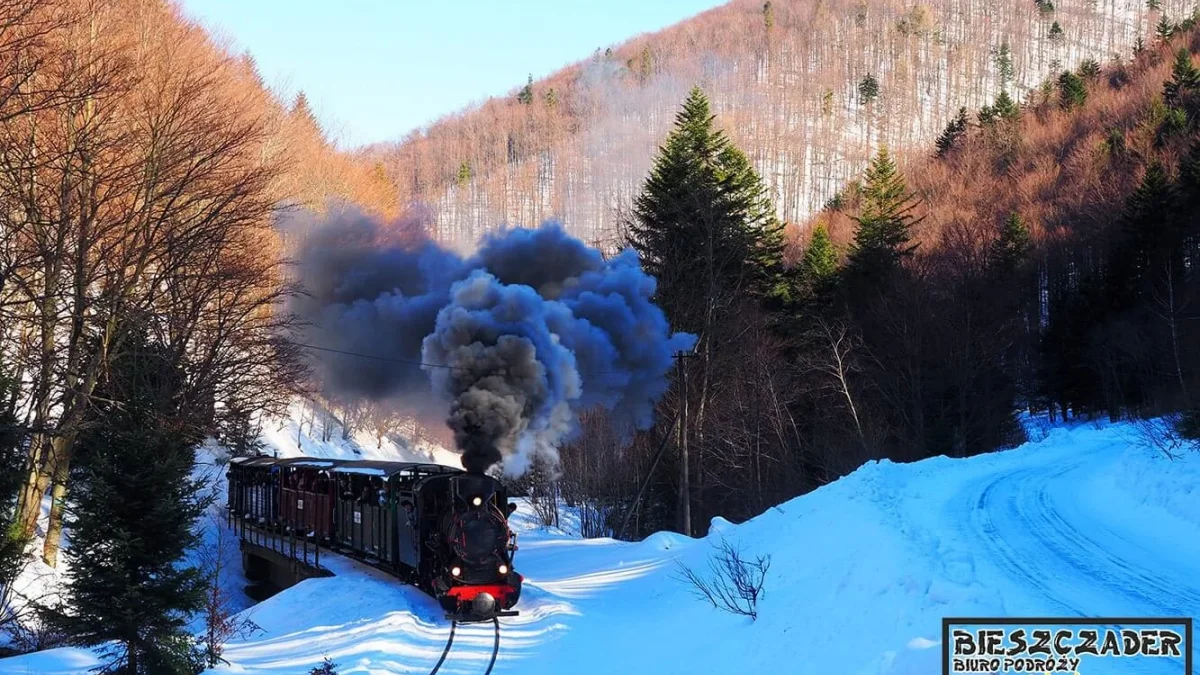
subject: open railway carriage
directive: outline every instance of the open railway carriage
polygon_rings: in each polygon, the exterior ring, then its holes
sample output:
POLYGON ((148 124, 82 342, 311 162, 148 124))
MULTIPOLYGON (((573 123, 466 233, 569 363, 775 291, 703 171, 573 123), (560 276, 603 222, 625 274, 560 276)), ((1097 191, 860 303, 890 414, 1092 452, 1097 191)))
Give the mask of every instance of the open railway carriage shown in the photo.
POLYGON ((336 496, 336 483, 330 472, 341 462, 303 458, 276 461, 275 466, 279 468, 278 478, 280 487, 279 507, 282 523, 287 530, 313 539, 319 543, 327 542, 333 534, 332 505, 336 496))
POLYGON ((243 541, 246 547, 246 527, 299 537, 358 558, 417 585, 438 599, 450 618, 462 621, 483 620, 517 613, 510 610, 519 599, 522 577, 511 568, 516 539, 506 521, 516 506, 509 504, 505 487, 492 477, 434 464, 370 461, 348 461, 299 458, 280 460, 265 458, 237 458, 231 462, 229 473, 229 516, 241 520, 243 541))

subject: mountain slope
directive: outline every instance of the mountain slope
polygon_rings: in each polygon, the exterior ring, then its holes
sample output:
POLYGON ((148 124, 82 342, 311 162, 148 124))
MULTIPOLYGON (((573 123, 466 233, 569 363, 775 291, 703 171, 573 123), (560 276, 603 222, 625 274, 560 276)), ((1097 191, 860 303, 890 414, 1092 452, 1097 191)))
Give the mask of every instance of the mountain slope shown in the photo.
POLYGON ((631 40, 532 84, 526 97, 517 92, 448 117, 396 144, 374 148, 365 155, 383 162, 403 204, 423 201, 435 209, 437 238, 470 247, 482 232, 504 223, 530 224, 558 216, 580 237, 610 240, 621 210, 636 192, 688 89, 699 82, 708 90, 722 124, 772 186, 781 218, 802 221, 860 171, 872 148, 881 143, 922 153, 961 105, 974 109, 990 102, 1004 84, 1021 100, 1049 75, 1089 57, 1105 63, 1128 54, 1138 35, 1150 41, 1156 22, 1164 15, 1176 21, 1193 10, 1191 2, 1164 0, 1154 12, 1143 2, 1068 0, 1061 2, 949 0, 922 3, 834 0, 762 3, 757 0, 737 0, 663 31, 631 40))
MULTIPOLYGON (((660 533, 640 543, 577 539, 535 528, 523 509, 518 518, 521 548, 516 561, 528 579, 519 617, 504 620, 497 673, 657 673, 810 672, 925 674, 938 671, 941 616, 1195 615, 1200 609, 1194 562, 1200 554, 1200 454, 1171 462, 1140 445, 1132 425, 1033 428, 1040 440, 1011 451, 963 459, 936 458, 912 464, 872 463, 843 479, 736 526, 718 520, 707 541, 660 533), (702 570, 712 544, 723 538, 772 559, 758 621, 718 613, 694 599, 678 577, 677 562, 702 570)), ((266 634, 231 645, 219 673, 295 675, 329 655, 345 673, 428 672, 439 657, 449 629, 431 599, 380 574, 331 555, 338 577, 307 581, 261 604, 252 614, 266 634)), ((86 651, 57 650, 0 661, 0 673, 75 674, 96 662, 86 651)), ((490 656, 491 637, 486 625, 463 628, 441 673, 479 673, 490 656)), ((1086 672, 1118 672, 1100 662, 1080 668, 1086 672)))

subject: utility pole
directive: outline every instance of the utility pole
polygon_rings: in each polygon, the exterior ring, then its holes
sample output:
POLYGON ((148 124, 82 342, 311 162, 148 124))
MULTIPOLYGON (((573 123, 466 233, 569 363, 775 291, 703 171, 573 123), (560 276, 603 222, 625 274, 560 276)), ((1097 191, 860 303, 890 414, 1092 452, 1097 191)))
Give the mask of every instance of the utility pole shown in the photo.
POLYGON ((683 360, 697 355, 680 351, 675 353, 680 385, 678 438, 677 442, 680 452, 679 496, 680 531, 687 536, 692 536, 692 528, 690 502, 689 456, 688 447, 688 401, 687 372, 683 360))

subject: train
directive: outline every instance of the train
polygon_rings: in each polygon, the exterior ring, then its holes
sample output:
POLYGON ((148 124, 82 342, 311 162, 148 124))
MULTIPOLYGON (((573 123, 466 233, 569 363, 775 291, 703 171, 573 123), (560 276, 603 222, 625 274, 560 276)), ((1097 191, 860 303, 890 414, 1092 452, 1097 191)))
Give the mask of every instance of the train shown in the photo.
POLYGON ((519 600, 523 578, 513 567, 517 539, 508 522, 515 509, 503 484, 491 476, 437 464, 363 460, 338 460, 303 457, 280 459, 267 457, 238 457, 229 461, 227 509, 242 542, 244 567, 250 564, 246 545, 266 533, 308 543, 362 560, 422 589, 438 601, 449 619, 465 622, 490 620, 519 613, 512 609, 519 600))

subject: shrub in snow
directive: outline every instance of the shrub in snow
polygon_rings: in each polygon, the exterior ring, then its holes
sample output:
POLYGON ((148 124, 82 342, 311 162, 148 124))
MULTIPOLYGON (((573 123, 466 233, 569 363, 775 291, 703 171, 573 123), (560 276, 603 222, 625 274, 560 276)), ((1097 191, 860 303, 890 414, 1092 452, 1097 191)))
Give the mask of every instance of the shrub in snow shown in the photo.
POLYGON ((1134 420, 1134 427, 1142 443, 1157 450, 1169 459, 1174 460, 1178 459, 1183 452, 1196 449, 1200 444, 1194 438, 1189 438, 1187 414, 1170 414, 1157 418, 1134 420))
POLYGON ((690 585, 694 595, 712 604, 715 608, 732 613, 757 618, 757 604, 763 593, 763 588, 771 559, 769 555, 758 556, 751 560, 743 556, 739 548, 723 539, 708 560, 709 573, 704 575, 680 563, 680 578, 690 585))

